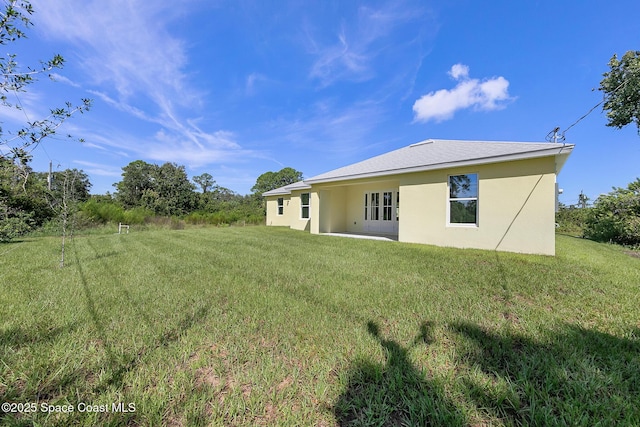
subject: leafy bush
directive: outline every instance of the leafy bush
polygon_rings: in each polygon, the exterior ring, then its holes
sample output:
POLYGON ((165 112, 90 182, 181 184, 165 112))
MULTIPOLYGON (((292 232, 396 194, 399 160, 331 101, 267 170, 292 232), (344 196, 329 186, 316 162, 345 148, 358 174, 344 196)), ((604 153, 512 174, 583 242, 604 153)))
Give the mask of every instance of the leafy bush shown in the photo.
POLYGON ((206 212, 198 211, 190 214, 185 217, 185 221, 189 224, 202 225, 216 225, 229 224, 239 220, 240 216, 236 211, 228 211, 206 212))
POLYGON ((615 188, 609 194, 601 196, 597 199, 587 219, 584 233, 586 237, 597 241, 610 242, 626 245, 635 246, 640 245, 640 177, 625 188, 615 188))
POLYGON ((563 233, 579 236, 583 235, 586 222, 591 208, 573 208, 561 207, 559 211, 556 214, 557 231, 563 233))
POLYGON ((153 212, 147 209, 140 207, 126 210, 118 204, 112 201, 102 201, 94 199, 90 199, 81 206, 81 211, 92 220, 99 223, 104 224, 108 222, 131 224, 142 224, 149 218, 154 216, 153 212))
POLYGON ((0 242, 9 242, 15 238, 25 234, 31 230, 33 221, 30 214, 22 212, 20 212, 13 216, 5 216, 0 219, 0 242))
POLYGON ((126 224, 143 224, 149 220, 152 216, 153 218, 154 214, 151 210, 144 208, 135 208, 124 211, 123 220, 118 222, 122 222, 126 224))
POLYGON ((110 202, 104 202, 91 199, 81 205, 81 211, 94 221, 104 224, 110 221, 121 222, 124 217, 124 210, 122 207, 110 202))

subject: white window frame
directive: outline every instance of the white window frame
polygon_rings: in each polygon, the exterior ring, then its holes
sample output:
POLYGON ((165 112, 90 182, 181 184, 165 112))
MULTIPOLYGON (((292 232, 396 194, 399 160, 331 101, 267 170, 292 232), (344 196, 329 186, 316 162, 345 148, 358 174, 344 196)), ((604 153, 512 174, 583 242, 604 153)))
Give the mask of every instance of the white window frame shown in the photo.
POLYGON ((468 173, 461 173, 451 174, 447 176, 447 195, 446 218, 446 225, 449 227, 478 228, 479 226, 479 218, 480 180, 479 172, 470 172, 468 173), (451 198, 451 191, 450 187, 451 177, 458 176, 461 175, 475 175, 476 177, 477 190, 476 197, 469 197, 451 198), (472 201, 476 201, 476 219, 475 223, 459 223, 451 222, 451 201, 472 201))
POLYGON ((310 215, 311 213, 310 209, 311 201, 311 194, 312 193, 309 192, 305 193, 301 193, 300 196, 300 219, 306 220, 310 219, 310 215), (303 204, 303 197, 306 193, 308 196, 308 204, 303 204), (305 219, 304 214, 304 210, 305 206, 307 209, 308 215, 305 219))
POLYGON ((284 197, 280 197, 278 198, 277 199, 277 214, 278 216, 282 216, 284 213, 284 197))

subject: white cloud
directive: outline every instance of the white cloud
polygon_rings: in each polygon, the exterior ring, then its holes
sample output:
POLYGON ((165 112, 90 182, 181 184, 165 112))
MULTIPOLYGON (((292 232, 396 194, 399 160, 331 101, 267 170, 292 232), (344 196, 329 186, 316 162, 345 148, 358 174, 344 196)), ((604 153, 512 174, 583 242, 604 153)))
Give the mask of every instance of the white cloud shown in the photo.
POLYGON ((79 2, 71 0, 58 0, 54 2, 38 0, 33 2, 37 13, 34 17, 37 29, 43 28, 50 37, 65 40, 75 45, 89 76, 98 84, 107 83, 116 89, 119 97, 124 99, 145 94, 158 103, 172 95, 182 94, 175 99, 189 100, 197 95, 188 84, 183 69, 188 61, 182 41, 169 34, 165 27, 173 17, 171 5, 155 2, 131 1, 120 0, 79 2))
POLYGON ((463 64, 455 64, 448 73, 453 79, 458 80, 462 78, 468 78, 469 72, 469 67, 463 64))
POLYGON ((278 139, 288 141, 293 147, 303 147, 319 151, 331 152, 337 155, 347 155, 364 149, 372 144, 374 130, 385 117, 385 111, 380 105, 369 101, 362 102, 347 106, 340 106, 334 100, 326 99, 317 102, 307 110, 293 118, 281 118, 271 123, 272 128, 278 139))
POLYGON ((97 163, 84 161, 80 160, 74 160, 73 162, 80 165, 84 166, 84 170, 89 173, 93 175, 113 177, 120 177, 122 173, 121 168, 116 167, 97 163))
POLYGON ((144 143, 135 149, 148 158, 159 161, 183 163, 190 167, 200 167, 214 162, 233 161, 255 155, 252 151, 242 149, 234 140, 234 134, 227 131, 218 131, 212 134, 193 135, 199 141, 196 145, 187 139, 177 139, 178 135, 161 130, 154 137, 152 143, 144 143))
POLYGON ((354 25, 346 25, 343 21, 338 31, 333 35, 334 43, 324 44, 319 42, 316 33, 322 31, 307 27, 306 32, 310 53, 316 56, 309 74, 310 78, 320 80, 323 86, 327 86, 339 80, 364 81, 372 78, 375 74, 375 68, 372 62, 386 50, 379 45, 387 42, 391 45, 397 44, 398 40, 392 41, 387 40, 397 28, 401 28, 404 23, 414 20, 418 20, 422 15, 422 11, 414 8, 400 7, 396 4, 391 3, 384 8, 375 10, 364 6, 358 8, 356 21, 354 25))
POLYGON ((247 96, 251 96, 255 94, 255 88, 257 83, 268 81, 267 77, 259 73, 254 72, 247 76, 245 84, 245 93, 247 96))
MULTIPOLYGON (((168 29, 178 15, 186 13, 185 4, 178 8, 172 3, 137 0, 89 0, 80 2, 73 0, 58 0, 54 1, 34 0, 36 28, 45 31, 43 35, 70 43, 76 48, 75 53, 84 69, 86 85, 92 87, 89 92, 111 107, 137 119, 157 125, 157 130, 148 135, 120 135, 120 140, 133 142, 129 144, 102 141, 101 145, 120 148, 159 161, 184 161, 190 164, 197 164, 229 158, 235 155, 250 155, 250 151, 242 149, 225 130, 205 131, 196 125, 197 120, 192 114, 206 102, 206 94, 193 86, 192 79, 187 70, 189 63, 185 42, 171 34, 168 29)), ((265 78, 255 73, 246 82, 251 90, 256 81, 265 78)))
POLYGON ((72 81, 68 78, 58 73, 50 73, 49 75, 52 80, 64 83, 68 85, 76 88, 80 88, 81 86, 77 83, 72 81))
POLYGON ((485 111, 501 109, 505 107, 505 102, 512 100, 508 92, 509 81, 501 76, 483 80, 469 78, 469 67, 463 64, 454 64, 448 74, 459 83, 452 89, 443 89, 426 94, 417 100, 413 105, 414 117, 416 121, 425 122, 432 121, 440 122, 452 118, 456 111, 469 108, 485 111))

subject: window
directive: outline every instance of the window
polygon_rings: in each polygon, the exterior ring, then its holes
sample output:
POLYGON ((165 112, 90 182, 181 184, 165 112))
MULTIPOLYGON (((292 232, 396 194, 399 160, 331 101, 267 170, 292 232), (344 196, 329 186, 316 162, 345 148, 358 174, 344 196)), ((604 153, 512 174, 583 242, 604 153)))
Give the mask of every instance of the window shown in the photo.
POLYGON ((399 207, 400 201, 399 190, 396 194, 396 214, 396 221, 399 221, 399 207))
POLYGON ((386 221, 391 221, 392 219, 392 197, 393 193, 391 192, 384 192, 383 195, 383 220, 386 221))
POLYGON ((310 193, 302 193, 301 196, 301 218, 304 219, 309 219, 310 217, 310 193))
POLYGON ((371 198, 370 203, 371 209, 370 216, 369 220, 375 220, 375 221, 379 220, 379 208, 380 202, 379 197, 379 193, 375 192, 370 194, 371 198))
POLYGON ((284 198, 278 198, 277 201, 277 206, 278 208, 277 213, 279 215, 283 215, 284 205, 284 198))
POLYGON ((368 193, 365 193, 364 208, 364 220, 366 221, 368 218, 368 193))
POLYGON ((460 224, 477 225, 478 219, 478 174, 466 174, 464 175, 455 175, 449 176, 448 184, 449 186, 449 224, 460 224))

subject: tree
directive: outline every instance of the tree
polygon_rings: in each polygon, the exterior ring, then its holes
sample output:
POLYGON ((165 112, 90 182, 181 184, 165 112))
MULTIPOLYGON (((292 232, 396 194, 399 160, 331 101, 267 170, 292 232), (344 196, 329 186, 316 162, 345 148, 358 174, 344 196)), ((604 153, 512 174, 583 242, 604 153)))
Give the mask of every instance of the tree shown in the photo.
POLYGON ((59 200, 62 198, 64 191, 69 192, 69 189, 65 189, 64 186, 65 180, 70 181, 74 186, 73 190, 74 198, 79 202, 84 202, 90 198, 90 190, 92 185, 87 174, 83 171, 74 168, 61 171, 54 171, 50 178, 48 172, 34 172, 33 176, 45 186, 50 188, 50 198, 53 200, 59 200), (73 179, 69 180, 66 178, 73 175, 73 179), (49 184, 49 179, 51 179, 51 183, 49 184))
POLYGON ((627 245, 640 245, 640 177, 624 188, 618 188, 614 187, 612 192, 597 198, 588 215, 584 232, 586 237, 599 241, 610 242, 627 245))
POLYGON ((640 51, 627 51, 619 61, 615 53, 609 62, 610 71, 603 74, 604 77, 600 83, 599 90, 605 93, 605 101, 603 107, 603 111, 607 111, 607 115, 608 121, 607 126, 614 127, 619 129, 635 121, 640 135, 640 51))
POLYGON ((26 154, 19 158, 15 156, 7 157, 0 156, 0 241, 9 241, 29 231, 34 227, 41 224, 52 216, 53 212, 47 199, 46 187, 36 179, 29 164, 31 156, 26 154))
POLYGON ((185 167, 172 163, 166 163, 161 166, 147 163, 141 160, 136 160, 123 168, 122 181, 113 185, 117 188, 116 199, 126 208, 145 207, 160 215, 181 215, 191 210, 194 204, 194 186, 189 180, 185 171, 185 167))
POLYGON ((88 197, 88 189, 91 185, 88 180, 87 175, 83 172, 76 169, 68 169, 59 174, 58 172, 56 187, 58 194, 56 201, 56 208, 61 225, 62 232, 60 268, 63 268, 65 264, 65 247, 67 235, 69 231, 72 238, 75 224, 75 216, 78 210, 77 205, 81 198, 87 201, 88 197))
POLYGON ((260 195, 265 192, 303 180, 303 173, 289 167, 286 167, 277 172, 268 172, 264 173, 258 177, 256 183, 251 190, 256 194, 260 195))
POLYGON ((30 211, 26 205, 28 201, 23 196, 23 191, 26 195, 26 189, 27 181, 22 181, 21 170, 12 159, 0 156, 0 242, 7 242, 29 231, 35 223, 33 212, 30 211))
POLYGON ((208 189, 215 185, 216 181, 212 179, 214 178, 208 173, 203 173, 202 175, 194 176, 193 179, 194 182, 201 187, 202 191, 202 193, 207 193, 208 189))
MULTIPOLYGON (((31 157, 27 148, 38 145, 46 138, 55 134, 61 125, 74 114, 88 111, 91 105, 91 99, 82 99, 80 105, 75 106, 68 102, 62 107, 52 109, 47 117, 27 122, 24 126, 8 131, 0 126, 0 173, 11 181, 3 182, 0 194, 0 228, 1 240, 9 240, 29 230, 35 220, 34 214, 24 202, 42 199, 30 197, 27 191, 31 170, 28 164, 31 157), (21 193, 16 186, 21 183, 21 193)), ((7 108, 21 110, 21 103, 10 104, 7 94, 12 94, 19 99, 18 94, 25 92, 27 86, 37 81, 37 76, 57 68, 63 68, 64 58, 57 54, 47 61, 41 61, 41 67, 27 67, 27 71, 21 71, 16 54, 8 53, 0 58, 0 106, 7 108)), ((34 12, 29 0, 5 0, 3 9, 0 13, 0 45, 4 46, 26 37, 25 30, 31 26, 30 16, 34 12)))
POLYGON ((145 191, 153 189, 153 171, 157 166, 140 160, 136 160, 123 167, 122 180, 112 185, 116 188, 116 200, 120 202, 125 208, 132 208, 142 206, 142 198, 145 191))
POLYGON ((153 190, 147 192, 142 196, 145 203, 145 207, 152 209, 158 214, 163 215, 181 215, 189 212, 192 208, 194 204, 194 186, 189 180, 184 166, 173 163, 166 163, 161 166, 153 169, 153 190))

